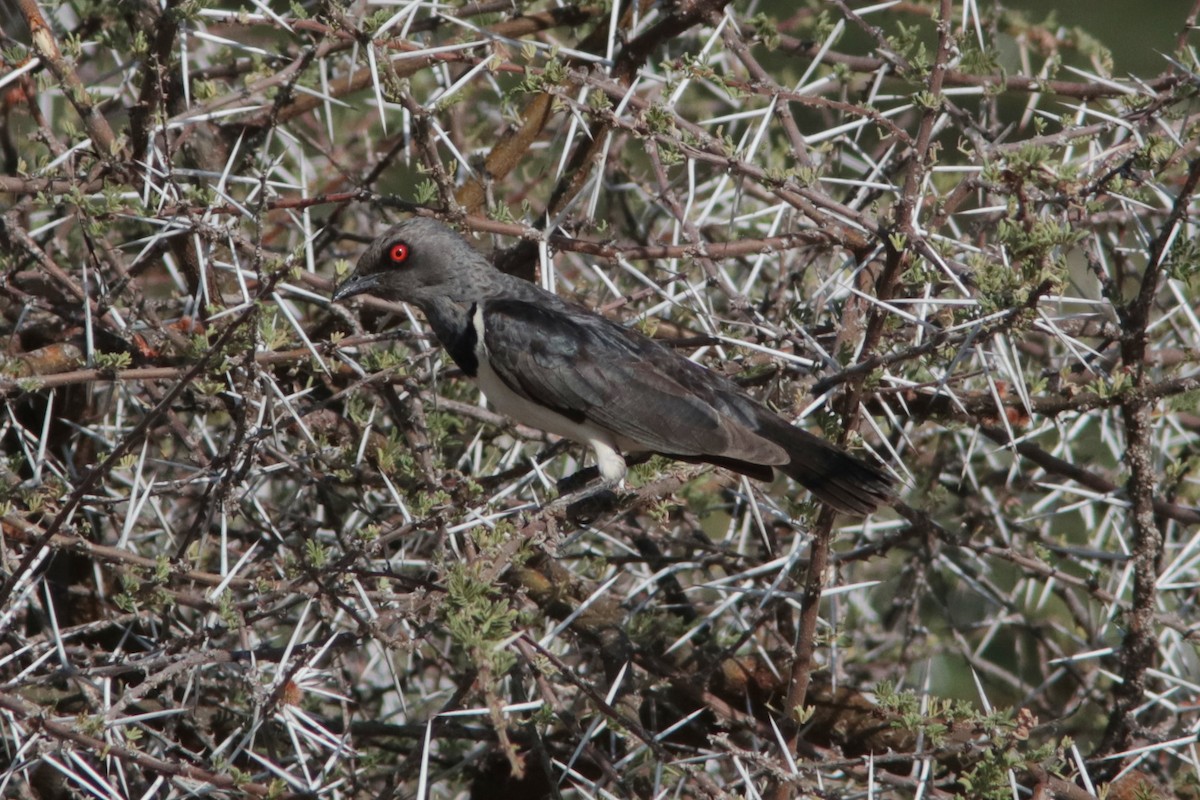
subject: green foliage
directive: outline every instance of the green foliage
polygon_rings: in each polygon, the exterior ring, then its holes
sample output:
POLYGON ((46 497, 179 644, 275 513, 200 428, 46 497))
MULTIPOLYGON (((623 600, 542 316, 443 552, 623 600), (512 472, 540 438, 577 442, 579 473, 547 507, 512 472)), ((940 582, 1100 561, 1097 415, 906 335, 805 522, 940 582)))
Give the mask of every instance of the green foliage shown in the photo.
POLYGON ((778 26, 775 20, 765 13, 761 12, 750 18, 749 22, 753 29, 755 38, 763 44, 769 51, 777 48, 780 42, 778 26))
POLYGON ((496 592, 494 586, 480 579, 479 570, 467 564, 453 564, 447 570, 445 578, 446 601, 442 608, 442 619, 447 631, 469 663, 477 668, 485 664, 493 675, 501 675, 508 671, 515 662, 515 657, 502 645, 511 637, 517 614, 505 599, 496 592))
MULTIPOLYGON (((1044 774, 1085 785, 1074 769, 1121 769, 1152 748, 1146 771, 1187 760, 1188 723, 1171 688, 1187 684, 1192 511, 1197 499, 1198 204, 1193 187, 1196 31, 1138 6, 1138 50, 1175 53, 1183 68, 1134 75, 1124 41, 1098 42, 1068 15, 976 3, 941 20, 933 4, 728 6, 716 18, 694 5, 264 3, 75 3, 40 5, 64 61, 34 61, 20 24, 4 54, 0 246, 2 601, 6 711, 0 784, 16 796, 55 794, 184 794, 193 783, 255 797, 301 792, 333 798, 550 794, 624 797, 909 795, 912 783, 875 782, 847 723, 860 710, 884 742, 876 767, 927 760, 932 790, 981 798, 1035 793, 1044 774), (810 440, 799 461, 753 433, 758 418, 716 420, 703 402, 673 408, 697 433, 680 456, 726 446, 759 466, 759 480, 661 455, 630 468, 611 508, 602 494, 580 516, 569 468, 592 463, 584 447, 486 420, 477 387, 432 338, 421 306, 330 301, 366 244, 415 206, 469 233, 480 252, 517 276, 540 278, 526 225, 544 231, 558 291, 724 375, 797 426, 895 470, 897 501, 865 519, 832 514, 786 474, 838 458, 810 440), (51 721, 79 716, 79 729, 129 749, 63 741, 51 721), (757 744, 794 738, 830 743, 831 761, 757 744)), ((469 312, 474 287, 453 286, 450 317, 469 312)), ((648 369, 667 395, 689 390, 648 369)))

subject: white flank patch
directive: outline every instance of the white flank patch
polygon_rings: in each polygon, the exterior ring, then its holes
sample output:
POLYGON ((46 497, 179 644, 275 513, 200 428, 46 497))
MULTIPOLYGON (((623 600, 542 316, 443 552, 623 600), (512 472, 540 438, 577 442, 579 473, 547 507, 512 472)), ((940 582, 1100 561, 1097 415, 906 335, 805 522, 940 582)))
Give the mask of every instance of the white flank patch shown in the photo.
POLYGON ((614 437, 611 433, 588 422, 578 423, 544 406, 526 399, 508 387, 491 366, 486 344, 482 307, 479 303, 471 320, 477 335, 475 354, 478 362, 477 379, 478 385, 492 407, 497 411, 523 424, 585 444, 595 453, 598 469, 604 481, 616 484, 622 480, 626 471, 625 461, 616 448, 614 437))

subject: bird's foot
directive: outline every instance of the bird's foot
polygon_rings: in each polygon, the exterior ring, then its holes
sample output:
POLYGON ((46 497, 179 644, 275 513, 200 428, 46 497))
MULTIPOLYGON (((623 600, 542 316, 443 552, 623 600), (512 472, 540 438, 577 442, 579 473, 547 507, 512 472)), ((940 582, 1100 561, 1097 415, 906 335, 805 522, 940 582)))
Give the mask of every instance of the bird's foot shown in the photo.
POLYGON ((578 526, 588 525, 601 515, 616 508, 620 499, 618 491, 621 482, 602 480, 591 487, 586 484, 598 474, 594 468, 588 468, 559 480, 558 485, 561 495, 555 500, 546 506, 546 510, 556 514, 561 513, 570 522, 578 526))
POLYGON ((600 474, 598 469, 593 466, 580 469, 573 473, 557 480, 556 487, 560 499, 585 491, 589 485, 598 478, 600 474))
POLYGON ((579 497, 566 504, 565 516, 568 521, 577 526, 588 526, 602 515, 615 509, 619 505, 620 497, 613 489, 604 486, 599 486, 581 493, 579 497))

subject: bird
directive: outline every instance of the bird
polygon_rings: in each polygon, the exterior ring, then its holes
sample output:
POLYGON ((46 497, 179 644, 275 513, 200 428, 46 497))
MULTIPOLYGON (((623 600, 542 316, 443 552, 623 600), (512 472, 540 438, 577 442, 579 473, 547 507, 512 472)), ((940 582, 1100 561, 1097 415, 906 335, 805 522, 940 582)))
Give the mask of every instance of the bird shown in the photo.
POLYGON ((332 293, 334 303, 366 292, 384 300, 405 302, 418 308, 455 364, 477 384, 492 408, 520 423, 582 443, 591 449, 604 487, 620 487, 627 470, 626 455, 658 454, 680 461, 711 464, 763 481, 772 481, 777 470, 789 476, 834 510, 864 517, 892 499, 894 482, 886 471, 790 423, 730 380, 640 333, 493 266, 466 238, 444 223, 430 217, 412 216, 386 230, 371 242, 348 277, 332 293))

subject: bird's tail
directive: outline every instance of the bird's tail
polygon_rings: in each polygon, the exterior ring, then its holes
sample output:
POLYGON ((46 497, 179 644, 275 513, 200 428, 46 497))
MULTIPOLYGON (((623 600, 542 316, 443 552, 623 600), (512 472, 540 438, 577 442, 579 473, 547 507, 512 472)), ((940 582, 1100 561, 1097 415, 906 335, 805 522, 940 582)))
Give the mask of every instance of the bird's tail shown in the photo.
POLYGON ((888 503, 894 497, 894 480, 883 469, 848 453, 820 438, 781 420, 773 421, 770 438, 787 451, 791 461, 777 467, 809 490, 815 497, 842 512, 857 515, 865 515, 874 511, 879 505, 888 503))

